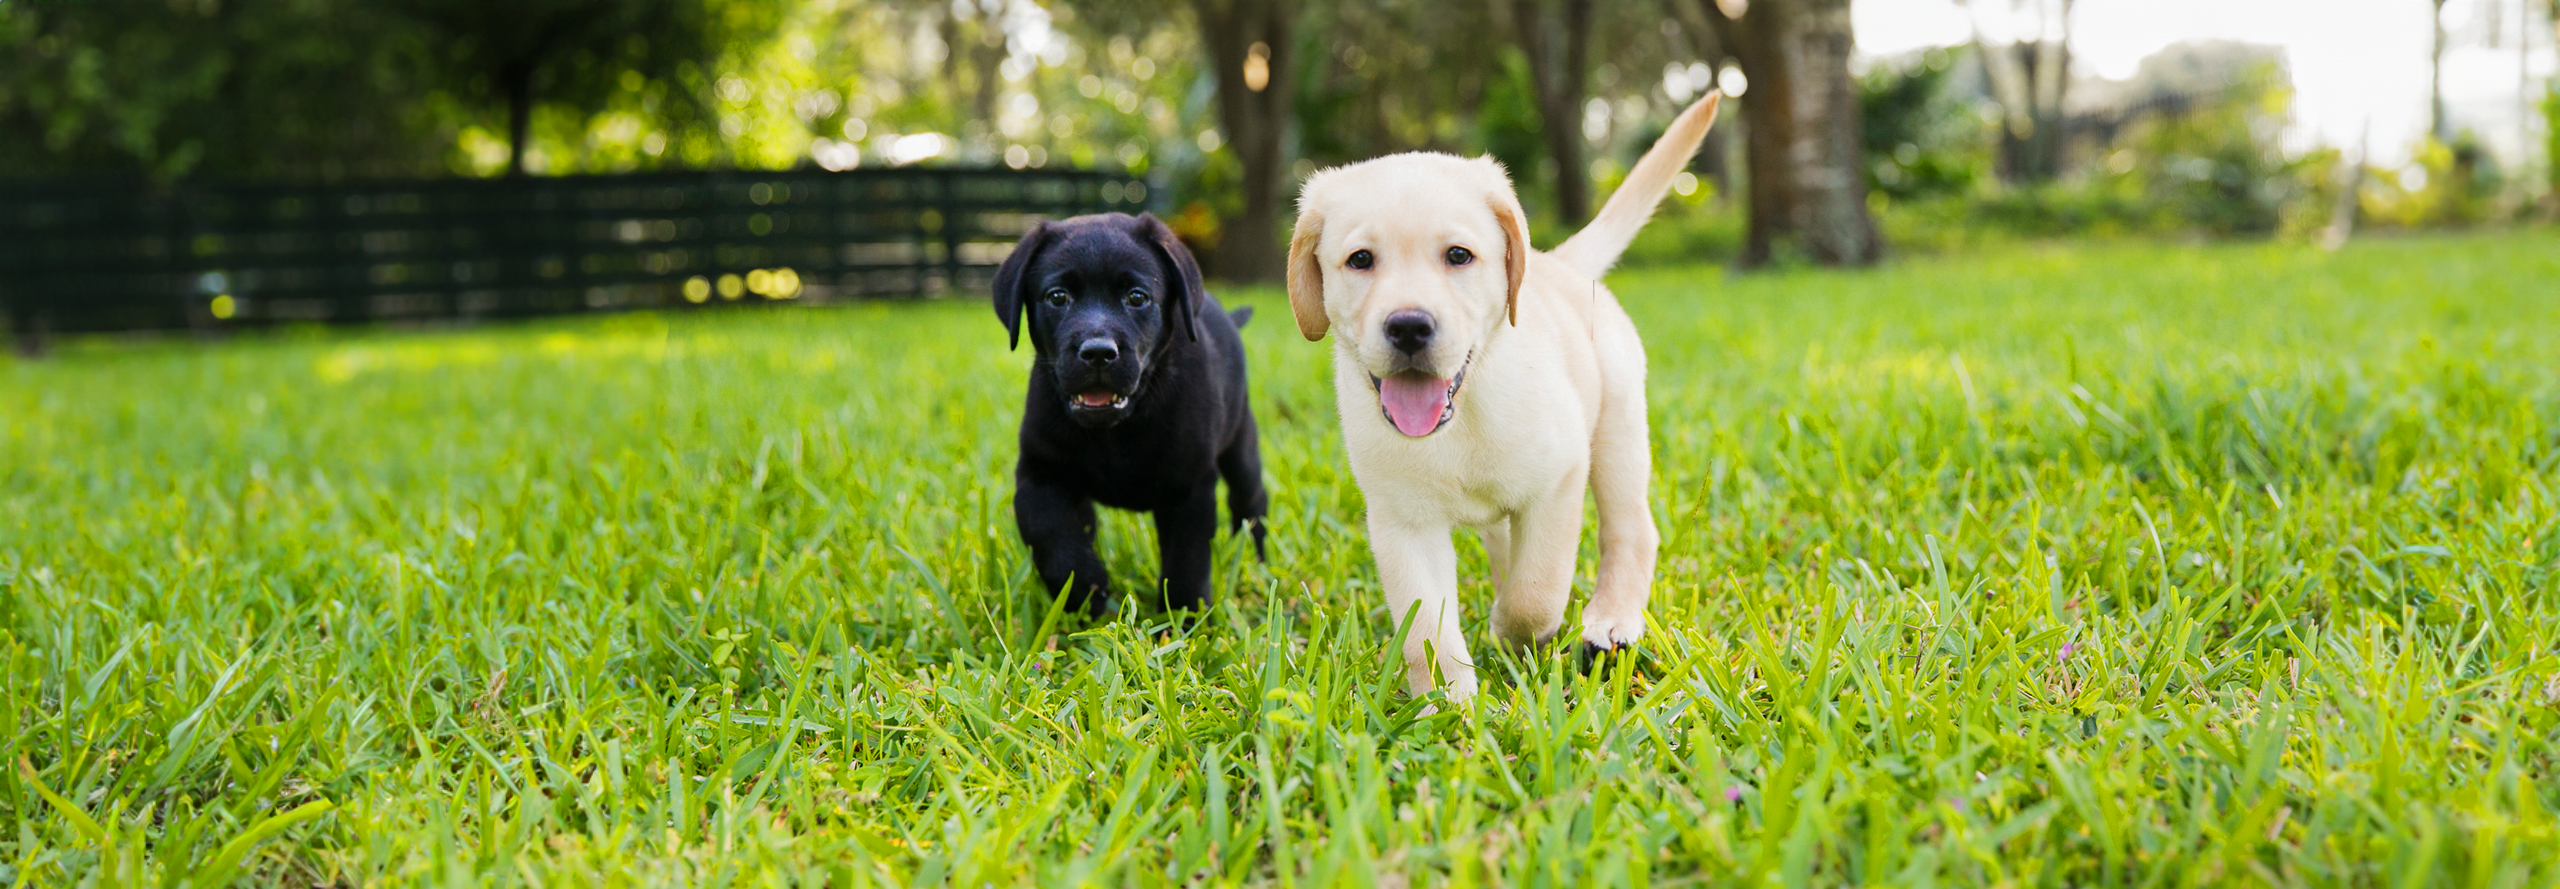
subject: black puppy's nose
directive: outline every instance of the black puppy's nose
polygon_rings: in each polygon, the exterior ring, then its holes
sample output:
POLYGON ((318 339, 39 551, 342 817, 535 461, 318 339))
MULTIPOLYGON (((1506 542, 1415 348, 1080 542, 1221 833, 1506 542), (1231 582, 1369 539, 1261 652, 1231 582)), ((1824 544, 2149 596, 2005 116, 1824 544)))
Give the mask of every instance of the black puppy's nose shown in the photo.
POLYGON ((1118 357, 1118 346, 1109 339, 1098 337, 1086 340, 1079 346, 1078 355, 1082 360, 1095 365, 1109 364, 1118 357))
POLYGON ((1384 329, 1388 339, 1395 349, 1409 355, 1418 353, 1429 346, 1435 333, 1435 321, 1429 313, 1419 310, 1402 310, 1390 314, 1386 319, 1384 329))

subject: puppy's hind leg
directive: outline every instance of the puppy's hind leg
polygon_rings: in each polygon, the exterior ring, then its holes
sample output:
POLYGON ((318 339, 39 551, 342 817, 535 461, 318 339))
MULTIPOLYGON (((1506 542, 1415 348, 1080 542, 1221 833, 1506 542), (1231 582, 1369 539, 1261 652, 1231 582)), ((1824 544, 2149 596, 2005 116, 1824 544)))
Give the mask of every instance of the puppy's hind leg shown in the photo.
POLYGON ((1583 614, 1583 641, 1592 649, 1613 649, 1634 644, 1642 635, 1660 539, 1649 505, 1650 446, 1640 365, 1634 380, 1616 380, 1605 401, 1593 444, 1593 488, 1598 514, 1600 554, 1596 587, 1583 614))
POLYGON ((1258 435, 1253 418, 1248 411, 1236 441, 1217 457, 1218 471, 1225 484, 1232 531, 1250 531, 1258 561, 1267 562, 1265 517, 1268 509, 1268 500, 1258 450, 1258 435))
POLYGON ((1373 507, 1368 522, 1373 552, 1389 609, 1389 621, 1405 631, 1401 646, 1407 689, 1414 696, 1426 695, 1434 685, 1433 672, 1436 665, 1450 699, 1463 702, 1478 689, 1474 666, 1462 634, 1456 587, 1456 555, 1450 527, 1412 526, 1384 518, 1373 507))
POLYGON ((1070 490, 1043 480, 1033 473, 1018 469, 1014 505, 1018 530, 1032 551, 1034 565, 1047 595, 1055 596, 1062 588, 1066 590, 1066 608, 1095 615, 1108 598, 1109 573, 1094 548, 1096 518, 1093 502, 1070 490))

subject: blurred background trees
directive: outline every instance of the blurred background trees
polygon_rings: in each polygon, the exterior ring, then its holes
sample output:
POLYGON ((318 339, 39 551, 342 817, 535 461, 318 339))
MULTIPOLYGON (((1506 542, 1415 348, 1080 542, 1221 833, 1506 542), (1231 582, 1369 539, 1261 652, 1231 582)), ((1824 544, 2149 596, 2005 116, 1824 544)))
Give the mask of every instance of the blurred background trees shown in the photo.
POLYGON ((756 42, 772 32, 780 5, 772 0, 716 2, 712 0, 377 0, 415 26, 408 35, 427 43, 418 72, 424 85, 463 102, 471 112, 503 114, 508 175, 522 175, 533 113, 538 104, 552 105, 571 117, 594 116, 612 107, 618 94, 640 94, 640 108, 668 124, 697 123, 712 119, 702 100, 712 92, 708 75, 731 46, 756 42))
POLYGON ((426 42, 396 21, 354 2, 289 0, 264 4, 12 3, 0 11, 0 140, 0 167, 16 175, 139 171, 158 176, 379 175, 429 170, 448 138, 415 88, 432 55, 426 42))
MULTIPOLYGON (((1390 0, 0 0, 0 175, 285 178, 538 175, 702 167, 846 169, 916 164, 1113 167, 1148 177, 1151 202, 1223 279, 1272 280, 1296 183, 1316 168, 1409 149, 1493 155, 1510 170, 1546 244, 1583 220, 1678 108, 1713 87, 1733 94, 1719 129, 1630 257, 1859 264, 1896 249, 1936 250, 1984 238, 2161 233, 2284 237, 2327 228, 2343 211, 2377 227, 2465 225, 2559 212, 2560 87, 2536 93, 2545 125, 2522 161, 2443 113, 2411 162, 2387 169, 2329 148, 2287 144, 2291 83, 2281 54, 2245 44, 2176 44, 2117 81, 2076 68, 2070 24, 2079 0, 1965 0, 1978 29, 1971 43, 1887 58, 1857 55, 1848 0, 1517 0, 1475 4, 1390 0)), ((2560 0, 2501 0, 2497 29, 2444 27, 2449 45, 2549 46, 2560 0)))

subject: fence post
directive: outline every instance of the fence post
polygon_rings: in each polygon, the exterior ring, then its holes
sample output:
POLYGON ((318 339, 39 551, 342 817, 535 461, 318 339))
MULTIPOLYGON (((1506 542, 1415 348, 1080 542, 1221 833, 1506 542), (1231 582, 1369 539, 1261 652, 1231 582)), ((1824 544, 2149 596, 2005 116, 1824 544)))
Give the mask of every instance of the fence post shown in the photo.
POLYGON ((941 195, 942 235, 945 247, 945 289, 956 294, 962 289, 961 272, 961 245, 965 239, 962 230, 962 209, 959 194, 959 173, 944 170, 941 177, 942 184, 941 195))
POLYGON ((910 181, 901 192, 907 205, 904 215, 914 239, 914 251, 910 265, 910 293, 925 293, 931 263, 930 248, 931 233, 922 227, 922 215, 925 211, 923 189, 935 186, 934 180, 920 178, 910 181))

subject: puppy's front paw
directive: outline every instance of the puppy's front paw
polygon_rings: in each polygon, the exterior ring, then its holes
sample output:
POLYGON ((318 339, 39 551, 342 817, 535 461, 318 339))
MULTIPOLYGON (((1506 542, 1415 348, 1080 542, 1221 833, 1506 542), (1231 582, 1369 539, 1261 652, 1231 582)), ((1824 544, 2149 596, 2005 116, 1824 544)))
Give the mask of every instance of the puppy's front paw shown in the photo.
POLYGON ((1634 645, 1643 634, 1644 622, 1642 611, 1626 615, 1615 615, 1586 613, 1581 638, 1587 648, 1593 650, 1612 650, 1634 645))

